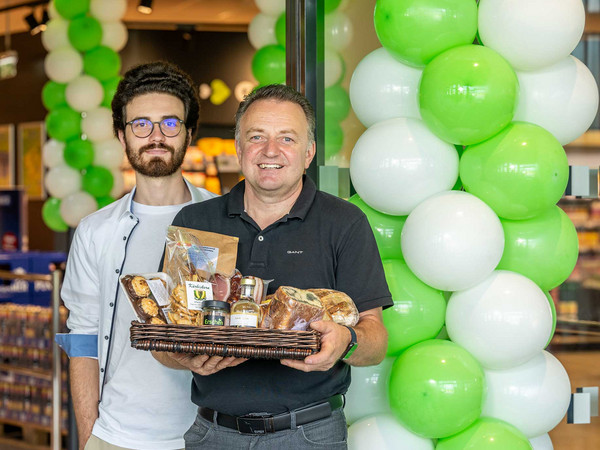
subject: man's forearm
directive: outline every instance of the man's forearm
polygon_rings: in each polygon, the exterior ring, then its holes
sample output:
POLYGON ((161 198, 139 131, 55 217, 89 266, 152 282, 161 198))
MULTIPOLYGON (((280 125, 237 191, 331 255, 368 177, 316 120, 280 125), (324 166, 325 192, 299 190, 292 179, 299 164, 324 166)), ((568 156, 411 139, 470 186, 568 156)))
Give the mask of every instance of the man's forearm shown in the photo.
POLYGON ((83 357, 74 357, 70 359, 70 388, 76 420, 78 432, 80 450, 84 447, 91 434, 95 422, 98 417, 99 385, 99 373, 98 362, 96 359, 83 357))
POLYGON ((352 328, 356 331, 358 345, 356 349, 346 362, 353 366, 366 366, 379 364, 385 356, 387 350, 388 338, 387 330, 382 322, 380 309, 377 309, 377 314, 362 316, 356 326, 352 328))

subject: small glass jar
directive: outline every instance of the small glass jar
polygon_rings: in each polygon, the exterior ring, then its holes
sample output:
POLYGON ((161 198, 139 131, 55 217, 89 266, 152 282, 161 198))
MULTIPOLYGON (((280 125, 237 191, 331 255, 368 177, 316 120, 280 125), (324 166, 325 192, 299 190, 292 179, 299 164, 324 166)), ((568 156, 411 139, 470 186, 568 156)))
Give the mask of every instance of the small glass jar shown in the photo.
POLYGON ((254 291, 256 283, 256 279, 243 277, 240 283, 241 289, 240 299, 231 306, 231 316, 230 325, 236 327, 241 327, 258 328, 261 318, 260 307, 254 300, 254 291))
POLYGON ((202 303, 202 314, 201 325, 205 326, 229 326, 230 322, 230 306, 228 302, 213 300, 207 300, 202 303))

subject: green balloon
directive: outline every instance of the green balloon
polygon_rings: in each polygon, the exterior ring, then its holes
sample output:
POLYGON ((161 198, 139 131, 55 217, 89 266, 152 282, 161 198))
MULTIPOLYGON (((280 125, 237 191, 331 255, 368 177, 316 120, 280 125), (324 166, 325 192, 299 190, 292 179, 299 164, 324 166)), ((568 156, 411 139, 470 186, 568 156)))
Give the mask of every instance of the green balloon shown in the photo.
POLYGON ((259 49, 255 54, 252 61, 252 73, 261 85, 278 84, 284 84, 286 80, 286 56, 285 49, 278 45, 268 45, 259 49))
POLYGON ((65 91, 66 93, 66 84, 59 83, 52 81, 48 81, 44 86, 42 90, 42 101, 46 109, 50 111, 62 106, 67 106, 65 91))
POLYGON ((333 156, 337 154, 342 149, 344 141, 344 132, 340 124, 336 121, 332 119, 325 119, 325 134, 324 138, 325 154, 325 158, 328 159, 333 156))
POLYGON ((351 106, 348 92, 341 85, 337 84, 325 89, 324 100, 325 117, 333 119, 340 122, 348 116, 351 106))
POLYGON ((64 151, 64 158, 66 163, 73 168, 81 170, 86 168, 93 163, 94 155, 94 151, 93 144, 87 140, 83 140, 78 138, 67 142, 64 151))
POLYGON ((422 67, 429 63, 434 57, 451 48, 473 42, 477 31, 477 3, 472 0, 377 0, 374 15, 375 30, 382 45, 398 60, 412 66, 422 67))
POLYGON ((54 4, 57 11, 63 18, 70 20, 78 16, 85 14, 89 9, 90 4, 90 0, 55 0, 54 4))
POLYGON ((405 350, 396 360, 391 370, 389 392, 390 406, 395 416, 412 432, 430 438, 444 438, 458 433, 473 423, 481 414, 484 391, 484 373, 479 364, 465 349, 450 341, 433 339, 419 343, 405 350))
POLYGON ((60 212, 60 208, 61 200, 55 197, 51 197, 47 199, 42 208, 42 217, 45 224, 52 230, 58 232, 64 232, 68 230, 68 225, 64 221, 61 216, 60 212))
POLYGON ((85 73, 94 77, 101 81, 105 81, 117 76, 121 67, 121 63, 119 55, 111 48, 104 46, 98 46, 84 54, 83 63, 85 73))
POLYGON ((385 214, 372 208, 363 201, 357 193, 348 199, 348 201, 359 207, 365 214, 372 229, 374 234, 379 252, 382 259, 394 259, 404 261, 401 248, 401 233, 407 216, 396 216, 385 214))
POLYGON ((448 50, 437 57, 425 67, 420 84, 419 92, 420 112, 425 123, 438 137, 454 144, 469 145, 481 142, 495 135, 510 123, 515 112, 518 89, 517 75, 507 61, 494 51, 486 47, 474 45, 465 45, 448 50))
POLYGON ((552 206, 540 214, 530 219, 516 221, 512 220, 501 219, 505 238, 505 245, 503 254, 497 269, 508 270, 522 274, 536 283, 543 290, 549 290, 560 285, 569 277, 575 266, 578 256, 578 237, 575 227, 565 212, 557 206, 552 206))
POLYGON ((275 34, 278 45, 282 46, 284 49, 286 46, 286 15, 284 11, 279 17, 276 22, 275 27, 275 34))
POLYGON ((104 97, 102 102, 102 106, 109 108, 111 107, 111 103, 114 96, 116 92, 118 85, 122 78, 118 76, 104 81, 101 83, 104 89, 104 97))
POLYGON ((388 332, 388 343, 387 356, 398 356, 407 348, 421 341, 436 338, 444 325, 446 309, 446 302, 443 292, 430 287, 417 278, 410 270, 404 261, 397 260, 384 260, 383 262, 387 283, 391 292, 394 306, 383 311, 383 320, 388 332))
POLYGON ((114 181, 112 173, 107 168, 96 166, 91 166, 86 171, 82 178, 82 184, 83 190, 97 198, 109 195, 112 189, 114 181))
POLYGON ((82 16, 74 19, 69 23, 68 30, 68 37, 71 44, 77 50, 84 52, 92 49, 100 45, 102 38, 102 26, 98 20, 89 16, 82 16))
POLYGON ((436 450, 531 450, 532 446, 526 436, 514 426, 497 419, 486 417, 482 417, 462 432, 450 437, 439 440, 436 446, 436 450))
POLYGON ((50 112, 46 117, 46 128, 49 136, 56 140, 64 142, 71 139, 79 137, 81 133, 81 117, 80 113, 75 111, 67 106, 61 106, 50 112))
POLYGON ((333 11, 338 8, 341 2, 341 0, 324 0, 324 11, 326 14, 333 11))
POLYGON ((105 196, 96 198, 96 200, 98 204, 98 209, 100 209, 110 204, 115 201, 115 199, 109 195, 105 196))
POLYGON ((533 124, 515 121, 494 137, 480 144, 467 147, 460 161, 459 168, 460 177, 466 191, 478 197, 486 203, 502 218, 514 220, 528 219, 540 214, 557 203, 562 196, 567 185, 569 172, 567 158, 563 148, 554 136, 543 128, 533 124))

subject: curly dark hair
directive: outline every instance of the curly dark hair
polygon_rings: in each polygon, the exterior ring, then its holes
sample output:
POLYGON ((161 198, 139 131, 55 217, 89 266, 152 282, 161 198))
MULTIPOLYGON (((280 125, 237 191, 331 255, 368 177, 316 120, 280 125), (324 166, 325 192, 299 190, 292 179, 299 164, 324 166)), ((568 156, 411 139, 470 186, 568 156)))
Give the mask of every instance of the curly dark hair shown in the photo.
POLYGON ((315 120, 315 115, 313 107, 305 96, 289 86, 281 84, 274 84, 263 86, 254 90, 243 99, 239 106, 235 116, 235 139, 239 144, 240 123, 242 118, 252 103, 261 100, 273 100, 281 102, 289 101, 298 105, 303 109, 308 125, 308 141, 310 145, 314 142, 315 120))
POLYGON ((174 64, 163 61, 158 61, 139 65, 127 71, 118 86, 111 104, 113 119, 113 129, 116 136, 119 130, 124 132, 126 126, 125 121, 126 114, 125 109, 128 103, 132 101, 137 96, 150 93, 164 93, 172 95, 178 98, 183 102, 185 110, 185 123, 187 130, 191 130, 192 137, 198 127, 199 117, 199 102, 198 91, 190 76, 174 64))

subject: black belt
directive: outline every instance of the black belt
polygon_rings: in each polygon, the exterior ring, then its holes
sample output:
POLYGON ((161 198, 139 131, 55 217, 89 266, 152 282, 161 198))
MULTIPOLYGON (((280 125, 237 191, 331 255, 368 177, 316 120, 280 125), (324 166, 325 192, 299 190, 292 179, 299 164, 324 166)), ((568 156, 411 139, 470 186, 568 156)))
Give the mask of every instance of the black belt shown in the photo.
POLYGON ((291 428, 291 417, 293 412, 296 416, 296 425, 302 425, 329 417, 333 410, 343 407, 344 401, 343 396, 341 394, 332 397, 323 402, 307 406, 293 411, 275 415, 258 415, 234 416, 221 413, 209 408, 199 407, 199 415, 209 421, 214 422, 216 413, 216 423, 221 426, 239 431, 244 434, 262 434, 280 431, 291 428))

